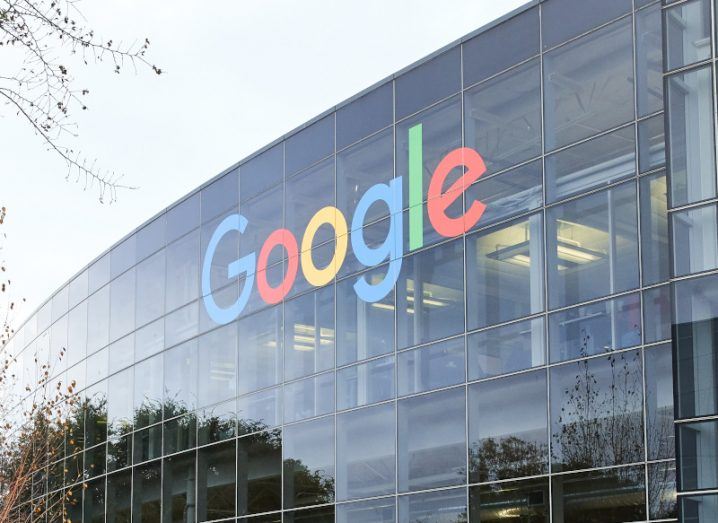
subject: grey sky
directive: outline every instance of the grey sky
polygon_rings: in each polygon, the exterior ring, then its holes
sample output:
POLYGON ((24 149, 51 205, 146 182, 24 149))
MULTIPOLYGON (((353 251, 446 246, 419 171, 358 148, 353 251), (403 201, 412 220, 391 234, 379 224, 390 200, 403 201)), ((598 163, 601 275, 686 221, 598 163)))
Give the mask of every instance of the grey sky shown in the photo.
POLYGON ((88 22, 99 34, 130 41, 148 36, 152 43, 150 58, 168 72, 158 78, 147 70, 115 76, 109 64, 70 69, 82 85, 90 88, 89 111, 78 116, 80 139, 72 143, 106 167, 126 174, 124 182, 140 189, 120 192, 118 201, 110 206, 98 203, 94 188, 83 192, 83 185, 64 181, 64 167, 16 116, 0 108, 0 143, 4 144, 0 166, 0 204, 9 207, 6 248, 0 255, 7 260, 16 296, 24 296, 28 301, 16 318, 19 322, 90 260, 158 211, 235 162, 330 107, 427 54, 523 4, 525 0, 301 0, 209 0, 197 3, 186 0, 85 0, 79 4, 88 22))

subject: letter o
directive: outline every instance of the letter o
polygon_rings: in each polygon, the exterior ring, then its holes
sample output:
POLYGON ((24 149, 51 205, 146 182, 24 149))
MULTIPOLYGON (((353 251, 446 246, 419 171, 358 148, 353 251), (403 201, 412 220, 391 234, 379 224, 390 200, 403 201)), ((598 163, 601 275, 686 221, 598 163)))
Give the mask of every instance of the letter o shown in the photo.
POLYGON ((301 246, 301 261, 303 273, 307 281, 312 285, 318 287, 329 283, 336 275, 345 260, 348 244, 348 227, 344 215, 336 207, 328 206, 319 210, 311 219, 304 233, 301 246), (332 259, 328 265, 322 269, 318 269, 315 265, 312 256, 312 245, 314 237, 319 228, 325 224, 331 225, 335 232, 335 247, 332 259))
POLYGON ((256 278, 258 291, 263 300, 269 304, 275 304, 281 302, 288 293, 294 283, 298 270, 298 248, 296 239, 292 233, 286 229, 279 229, 272 232, 263 245, 259 253, 256 278), (268 259, 271 252, 276 246, 283 246, 287 252, 288 260, 287 270, 283 280, 277 287, 271 287, 268 282, 266 272, 268 259))

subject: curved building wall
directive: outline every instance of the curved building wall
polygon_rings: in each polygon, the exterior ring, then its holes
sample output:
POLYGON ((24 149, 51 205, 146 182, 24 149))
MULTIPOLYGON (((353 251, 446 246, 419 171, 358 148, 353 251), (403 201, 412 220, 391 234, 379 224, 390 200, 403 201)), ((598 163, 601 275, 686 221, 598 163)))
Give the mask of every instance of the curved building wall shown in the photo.
POLYGON ((196 521, 238 519, 246 523, 287 522, 502 521, 519 516, 522 521, 644 521, 676 518, 668 221, 664 146, 661 4, 644 0, 550 1, 531 4, 366 91, 223 173, 125 238, 66 284, 19 331, 9 346, 22 380, 32 380, 38 371, 34 360, 55 362, 51 384, 76 382, 85 411, 65 443, 65 459, 50 465, 40 490, 76 493, 68 508, 72 521, 196 521))

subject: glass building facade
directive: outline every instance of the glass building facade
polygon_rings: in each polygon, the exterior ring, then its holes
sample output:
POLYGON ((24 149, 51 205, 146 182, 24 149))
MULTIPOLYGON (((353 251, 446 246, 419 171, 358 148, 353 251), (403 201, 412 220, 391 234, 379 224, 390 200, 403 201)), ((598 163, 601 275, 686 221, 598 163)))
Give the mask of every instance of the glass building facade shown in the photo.
POLYGON ((718 200, 716 170, 716 2, 709 0, 536 0, 350 99, 225 171, 124 238, 61 288, 18 331, 7 348, 18 379, 13 397, 18 415, 30 397, 24 389, 52 361, 50 387, 75 382, 83 408, 65 439, 64 454, 36 481, 37 493, 76 493, 66 509, 73 522, 199 522, 203 521, 381 523, 718 521, 718 200), (378 186, 392 194, 367 207, 361 202, 378 186), (389 283, 380 294, 364 300, 358 286, 376 290, 389 283), (255 260, 250 270, 239 271, 237 260, 255 260), (445 163, 458 150, 462 157, 455 165, 445 163))

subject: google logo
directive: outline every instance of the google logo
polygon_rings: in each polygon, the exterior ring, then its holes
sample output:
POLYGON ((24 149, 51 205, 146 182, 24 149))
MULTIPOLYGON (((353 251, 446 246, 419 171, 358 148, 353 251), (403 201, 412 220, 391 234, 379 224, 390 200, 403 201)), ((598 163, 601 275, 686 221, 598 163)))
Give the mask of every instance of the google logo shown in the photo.
MULTIPOLYGON (((201 281, 204 305, 209 316, 218 324, 227 324, 237 318, 248 303, 255 281, 260 297, 268 304, 280 303, 292 288, 300 268, 309 285, 320 287, 331 282, 343 264, 350 244, 356 259, 366 267, 376 266, 388 260, 388 270, 382 281, 372 284, 363 275, 358 277, 353 287, 359 299, 370 303, 380 301, 392 290, 400 274, 403 252, 403 177, 399 176, 387 183, 378 183, 369 188, 358 202, 351 220, 351 230, 344 214, 335 206, 327 206, 317 211, 310 220, 302 236, 300 245, 292 232, 284 228, 275 230, 267 237, 258 254, 252 252, 227 265, 227 274, 229 279, 245 275, 245 283, 237 300, 230 306, 225 308, 218 306, 211 292, 210 271, 217 248, 226 234, 237 230, 241 235, 250 224, 239 212, 228 216, 217 226, 208 244, 203 261, 201 281), (368 211, 373 205, 384 205, 388 208, 390 219, 388 234, 381 245, 370 247, 363 236, 363 228, 368 211), (334 229, 334 252, 331 260, 325 267, 317 267, 313 260, 311 247, 317 231, 325 225, 334 229), (282 282, 273 286, 267 281, 266 267, 273 249, 282 249, 286 252, 287 266, 282 282)), ((486 172, 485 164, 480 154, 471 148, 462 147, 449 152, 439 163, 431 177, 426 198, 423 193, 423 151, 422 124, 409 128, 409 174, 409 249, 414 250, 423 247, 424 204, 432 227, 443 237, 456 237, 466 232, 479 221, 485 210, 485 205, 476 199, 468 205, 464 214, 458 217, 447 216, 447 209, 462 196, 466 189, 486 172), (448 175, 455 169, 463 169, 463 174, 446 188, 448 175)))

